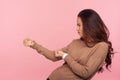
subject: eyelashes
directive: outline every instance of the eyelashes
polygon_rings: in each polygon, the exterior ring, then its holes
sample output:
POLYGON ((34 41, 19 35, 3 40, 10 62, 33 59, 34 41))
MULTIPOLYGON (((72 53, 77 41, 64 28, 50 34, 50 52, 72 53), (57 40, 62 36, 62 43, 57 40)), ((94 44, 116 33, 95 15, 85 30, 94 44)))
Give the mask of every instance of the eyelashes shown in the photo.
POLYGON ((82 25, 78 24, 76 25, 80 27, 82 25))

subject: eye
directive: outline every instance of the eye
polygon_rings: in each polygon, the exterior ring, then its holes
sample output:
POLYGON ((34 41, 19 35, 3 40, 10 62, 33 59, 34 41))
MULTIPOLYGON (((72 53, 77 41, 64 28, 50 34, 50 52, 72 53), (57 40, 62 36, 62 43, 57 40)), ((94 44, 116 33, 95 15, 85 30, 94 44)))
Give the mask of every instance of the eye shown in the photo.
POLYGON ((82 25, 78 24, 76 25, 80 27, 82 25))

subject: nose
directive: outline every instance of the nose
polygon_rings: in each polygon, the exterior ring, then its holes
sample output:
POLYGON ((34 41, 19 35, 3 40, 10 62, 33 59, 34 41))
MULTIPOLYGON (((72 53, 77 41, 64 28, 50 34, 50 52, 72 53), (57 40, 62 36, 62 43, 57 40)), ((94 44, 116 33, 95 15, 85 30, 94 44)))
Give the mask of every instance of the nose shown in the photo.
POLYGON ((77 26, 76 30, 79 31, 79 27, 77 26))

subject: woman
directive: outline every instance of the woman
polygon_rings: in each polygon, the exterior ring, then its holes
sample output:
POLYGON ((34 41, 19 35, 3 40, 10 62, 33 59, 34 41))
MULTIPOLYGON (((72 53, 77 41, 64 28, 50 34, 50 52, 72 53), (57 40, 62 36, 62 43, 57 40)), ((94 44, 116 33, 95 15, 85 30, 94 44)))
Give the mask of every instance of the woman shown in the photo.
POLYGON ((38 44, 34 41, 29 39, 25 39, 24 41, 24 45, 32 48, 36 50, 37 50, 37 52, 43 55, 47 58, 53 61, 57 61, 62 59, 66 62, 64 64, 59 67, 51 73, 47 80, 89 80, 94 76, 96 72, 102 72, 103 70, 102 66, 103 68, 104 64, 108 70, 112 62, 111 61, 111 54, 113 54, 113 50, 112 45, 110 41, 108 41, 109 33, 109 32, 106 26, 100 17, 94 10, 90 9, 84 9, 78 14, 77 19, 77 31, 80 36, 80 39, 76 39, 74 40, 68 45, 64 48, 61 49, 57 51, 53 51, 49 50, 41 45, 38 44))

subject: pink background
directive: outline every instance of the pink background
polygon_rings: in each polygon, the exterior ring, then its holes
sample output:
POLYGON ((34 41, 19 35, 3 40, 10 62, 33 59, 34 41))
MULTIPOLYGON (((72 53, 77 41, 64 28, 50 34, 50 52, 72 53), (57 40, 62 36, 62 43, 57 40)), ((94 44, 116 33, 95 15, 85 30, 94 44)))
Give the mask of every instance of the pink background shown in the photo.
POLYGON ((76 38, 80 38, 76 32, 76 17, 79 11, 86 8, 90 8, 96 10, 100 15, 105 23, 108 27, 111 33, 110 38, 113 44, 114 50, 119 53, 114 54, 112 67, 110 72, 106 70, 101 74, 96 74, 94 78, 91 80, 119 80, 120 78, 120 48, 120 42, 119 44, 120 38, 120 31, 119 33, 120 27, 120 14, 120 0, 0 0, 0 80, 45 80, 50 73, 57 67, 61 65, 64 61, 55 62, 55 63, 46 59, 46 58, 38 54, 37 53, 36 51, 29 48, 24 47, 22 42, 24 38, 30 38, 35 40, 36 41, 49 49, 54 50, 61 48, 67 45, 72 40, 76 38))

